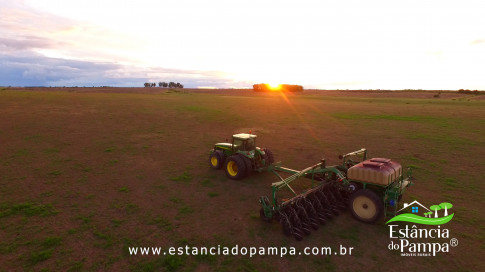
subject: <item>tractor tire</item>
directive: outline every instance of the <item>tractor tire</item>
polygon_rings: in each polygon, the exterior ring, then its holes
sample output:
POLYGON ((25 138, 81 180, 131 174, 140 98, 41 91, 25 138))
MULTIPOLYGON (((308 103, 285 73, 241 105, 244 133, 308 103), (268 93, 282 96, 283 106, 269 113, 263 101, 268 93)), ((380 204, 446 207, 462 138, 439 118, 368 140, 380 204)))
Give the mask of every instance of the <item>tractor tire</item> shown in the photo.
POLYGON ((274 156, 271 150, 266 148, 264 149, 265 155, 265 160, 266 166, 271 164, 274 163, 274 156))
POLYGON ((222 151, 218 150, 216 150, 216 151, 209 155, 209 163, 212 169, 221 169, 224 164, 224 154, 222 151))
POLYGON ((247 158, 248 157, 240 156, 242 157, 245 164, 246 170, 246 176, 250 176, 253 170, 252 163, 251 159, 247 158))
POLYGON ((367 223, 373 223, 380 219, 383 214, 384 209, 383 206, 383 202, 375 193, 370 190, 366 189, 360 189, 351 195, 349 202, 349 208, 354 218, 360 221, 367 223))
POLYGON ((224 167, 226 174, 230 179, 237 180, 244 178, 246 175, 246 165, 243 158, 241 156, 237 155, 231 155, 226 161, 224 167))

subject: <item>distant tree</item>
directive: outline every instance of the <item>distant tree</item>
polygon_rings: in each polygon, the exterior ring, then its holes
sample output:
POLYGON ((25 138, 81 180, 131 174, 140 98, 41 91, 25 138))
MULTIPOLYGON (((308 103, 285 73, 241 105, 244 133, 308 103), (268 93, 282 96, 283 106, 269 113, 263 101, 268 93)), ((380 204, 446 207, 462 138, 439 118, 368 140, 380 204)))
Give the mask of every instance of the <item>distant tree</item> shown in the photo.
POLYGON ((164 83, 160 82, 158 83, 159 87, 162 87, 164 85, 162 84, 164 83))
POLYGON ((176 84, 173 82, 169 82, 168 87, 171 88, 175 88, 176 84))
POLYGON ((156 83, 151 83, 151 87, 156 87, 156 83))
POLYGON ((146 82, 147 83, 144 83, 145 88, 146 87, 150 87, 151 86, 150 83, 146 82))
POLYGON ((167 88, 168 87, 168 83, 164 82, 162 82, 164 88, 167 88))
POLYGON ((181 84, 177 82, 176 84, 175 82, 175 87, 177 88, 181 88, 181 84))

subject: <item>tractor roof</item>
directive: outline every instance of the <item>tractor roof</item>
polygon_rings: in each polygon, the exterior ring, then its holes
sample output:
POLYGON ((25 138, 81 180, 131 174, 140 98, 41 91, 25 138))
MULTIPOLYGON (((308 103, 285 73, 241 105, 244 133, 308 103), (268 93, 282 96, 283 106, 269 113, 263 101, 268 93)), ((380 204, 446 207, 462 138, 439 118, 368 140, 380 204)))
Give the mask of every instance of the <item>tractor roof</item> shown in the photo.
POLYGON ((241 133, 233 135, 233 139, 234 138, 245 140, 251 138, 255 138, 258 136, 251 134, 244 133, 241 133))

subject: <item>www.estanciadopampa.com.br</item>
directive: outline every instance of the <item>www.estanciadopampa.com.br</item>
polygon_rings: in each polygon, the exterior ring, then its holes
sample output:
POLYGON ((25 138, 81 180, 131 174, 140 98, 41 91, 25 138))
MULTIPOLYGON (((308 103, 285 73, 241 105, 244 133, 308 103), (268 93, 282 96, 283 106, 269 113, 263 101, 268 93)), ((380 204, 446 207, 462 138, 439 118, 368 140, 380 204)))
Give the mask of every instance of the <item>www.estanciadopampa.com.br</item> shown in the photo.
POLYGON ((177 256, 186 255, 188 256, 193 255, 202 255, 225 256, 247 256, 251 257, 256 256, 280 256, 278 257, 303 255, 308 256, 328 256, 335 255, 337 256, 352 255, 352 251, 355 247, 346 247, 340 244, 340 248, 335 250, 330 247, 306 247, 301 250, 299 250, 294 247, 250 247, 236 245, 231 247, 223 246, 219 245, 210 247, 197 247, 185 245, 187 246, 173 247, 169 247, 165 250, 161 247, 128 247, 129 253, 131 255, 140 255, 145 256, 149 255, 153 256, 160 255, 179 255, 177 256))

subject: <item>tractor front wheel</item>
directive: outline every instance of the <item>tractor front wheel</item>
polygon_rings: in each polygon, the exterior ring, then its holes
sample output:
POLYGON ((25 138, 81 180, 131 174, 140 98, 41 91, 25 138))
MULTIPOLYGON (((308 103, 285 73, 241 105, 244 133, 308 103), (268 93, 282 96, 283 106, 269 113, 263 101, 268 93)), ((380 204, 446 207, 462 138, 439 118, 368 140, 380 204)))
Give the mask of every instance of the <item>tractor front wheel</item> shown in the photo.
POLYGON ((225 169, 226 173, 227 176, 231 179, 238 180, 244 178, 246 175, 246 165, 243 158, 242 157, 237 155, 234 155, 229 157, 226 161, 224 169, 225 169))
POLYGON ((218 150, 216 150, 216 151, 209 155, 209 161, 211 168, 215 169, 219 169, 223 166, 224 162, 224 155, 222 151, 218 150))
POLYGON ((350 198, 349 203, 349 207, 352 213, 353 217, 360 221, 368 223, 372 223, 378 220, 383 214, 383 201, 373 192, 367 189, 360 189, 353 193, 350 198))
POLYGON ((266 148, 264 149, 265 155, 264 157, 266 165, 270 165, 270 164, 274 163, 274 156, 271 150, 270 150, 266 148))

